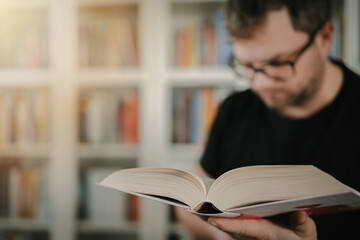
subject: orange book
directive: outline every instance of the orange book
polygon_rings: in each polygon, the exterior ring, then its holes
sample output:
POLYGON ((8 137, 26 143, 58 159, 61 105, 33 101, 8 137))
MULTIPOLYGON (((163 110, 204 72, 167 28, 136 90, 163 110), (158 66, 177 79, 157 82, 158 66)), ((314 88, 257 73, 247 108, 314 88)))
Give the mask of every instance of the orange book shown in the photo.
POLYGON ((184 30, 183 38, 184 38, 184 50, 183 57, 184 55, 183 64, 184 62, 183 66, 185 67, 187 67, 191 66, 191 50, 192 52, 191 43, 191 29, 189 27, 185 27, 184 30))
POLYGON ((175 58, 174 60, 175 66, 183 66, 184 52, 184 36, 183 29, 181 28, 177 30, 175 37, 176 46, 175 47, 175 58))
POLYGON ((209 45, 209 50, 208 48, 209 54, 209 64, 212 66, 216 65, 217 61, 216 50, 217 43, 216 45, 216 38, 215 33, 214 24, 211 20, 211 22, 209 22, 209 30, 208 28, 209 34, 209 39, 208 37, 209 45))
POLYGON ((136 90, 130 90, 126 93, 125 97, 124 112, 123 118, 124 116, 124 130, 123 134, 124 138, 124 142, 129 143, 135 143, 137 142, 138 134, 138 104, 137 95, 135 91, 136 90))
POLYGON ((214 96, 214 92, 213 89, 209 88, 205 88, 203 91, 204 103, 205 107, 204 108, 204 112, 205 118, 204 116, 205 125, 204 123, 206 135, 207 137, 210 131, 211 127, 211 126, 215 116, 214 96))
POLYGON ((129 200, 128 203, 129 207, 128 208, 128 220, 132 221, 133 222, 138 222, 140 219, 140 200, 138 196, 134 195, 129 195, 128 200, 129 200))
POLYGON ((136 93, 134 92, 136 91, 132 91, 130 96, 129 97, 127 105, 128 105, 127 112, 129 120, 128 121, 128 131, 129 143, 137 143, 138 139, 138 98, 136 93))
POLYGON ((27 207, 28 217, 33 219, 37 217, 38 202, 39 200, 38 195, 39 197, 39 188, 38 190, 39 184, 39 177, 37 169, 29 169, 27 173, 28 175, 27 179, 28 181, 27 185, 28 189, 27 188, 28 194, 28 205, 27 207))
POLYGON ((123 100, 122 99, 119 103, 118 108, 118 119, 117 117, 118 123, 118 142, 124 142, 125 127, 124 118, 124 109, 125 109, 123 100))

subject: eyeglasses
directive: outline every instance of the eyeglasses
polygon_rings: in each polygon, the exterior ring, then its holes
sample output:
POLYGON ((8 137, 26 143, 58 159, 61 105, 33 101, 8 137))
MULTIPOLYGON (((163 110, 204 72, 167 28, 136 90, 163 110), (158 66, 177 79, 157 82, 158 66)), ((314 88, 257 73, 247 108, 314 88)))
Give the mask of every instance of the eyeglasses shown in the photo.
POLYGON ((296 55, 293 60, 289 61, 275 62, 268 64, 260 68, 256 68, 249 64, 245 64, 239 63, 237 59, 233 55, 229 63, 229 65, 239 77, 244 77, 252 81, 257 73, 261 73, 265 75, 270 78, 277 80, 282 80, 290 77, 295 75, 295 65, 298 60, 303 53, 311 46, 314 41, 316 35, 320 28, 319 26, 310 37, 307 43, 300 49, 296 55))

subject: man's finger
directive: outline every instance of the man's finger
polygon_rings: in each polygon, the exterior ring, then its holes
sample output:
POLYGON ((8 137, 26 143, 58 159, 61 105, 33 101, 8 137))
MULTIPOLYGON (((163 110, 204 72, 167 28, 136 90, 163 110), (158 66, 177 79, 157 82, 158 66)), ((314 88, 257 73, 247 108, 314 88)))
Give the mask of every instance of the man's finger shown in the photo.
POLYGON ((305 237, 306 233, 308 233, 310 228, 312 231, 315 231, 316 227, 315 223, 313 221, 308 215, 305 211, 299 211, 292 213, 290 216, 290 223, 291 227, 296 234, 300 236, 305 237))
POLYGON ((248 237, 247 239, 257 238, 261 239, 261 233, 265 232, 272 235, 273 231, 268 225, 268 220, 262 219, 245 219, 223 218, 218 218, 212 217, 208 219, 209 223, 214 226, 221 230, 231 234, 231 235, 239 237, 239 236, 244 237, 248 237))

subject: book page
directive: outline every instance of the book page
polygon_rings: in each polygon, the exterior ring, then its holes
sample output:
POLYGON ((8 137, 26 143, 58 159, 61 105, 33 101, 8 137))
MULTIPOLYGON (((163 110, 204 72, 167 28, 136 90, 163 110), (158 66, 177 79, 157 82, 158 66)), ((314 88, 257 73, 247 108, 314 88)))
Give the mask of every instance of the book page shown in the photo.
POLYGON ((275 201, 333 193, 348 190, 349 188, 328 174, 312 166, 297 166, 258 166, 246 167, 232 170, 219 177, 214 183, 209 190, 208 199, 216 203, 222 209, 227 209, 266 202, 275 201))
POLYGON ((200 182, 201 179, 187 172, 175 169, 163 168, 134 168, 132 169, 126 169, 118 171, 112 174, 99 183, 100 185, 126 192, 131 193, 145 194, 155 196, 159 196, 177 200, 189 206, 190 207, 202 200, 206 198, 206 187, 209 183, 205 181, 206 183, 200 182))
POLYGON ((207 177, 202 176, 194 175, 195 176, 200 179, 198 180, 202 182, 200 183, 202 183, 204 188, 206 191, 206 196, 207 194, 215 180, 215 179, 207 177))

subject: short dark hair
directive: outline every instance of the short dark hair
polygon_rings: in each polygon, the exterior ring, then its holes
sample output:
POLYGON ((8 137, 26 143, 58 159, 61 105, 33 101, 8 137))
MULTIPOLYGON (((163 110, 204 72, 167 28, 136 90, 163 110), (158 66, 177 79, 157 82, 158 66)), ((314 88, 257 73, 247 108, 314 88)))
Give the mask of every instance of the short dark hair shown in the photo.
POLYGON ((302 31, 311 35, 314 31, 331 18, 331 0, 228 0, 225 7, 227 26, 230 35, 235 38, 250 38, 256 29, 264 23, 268 12, 275 10, 279 10, 285 7, 288 10, 294 29, 298 31, 302 31))

